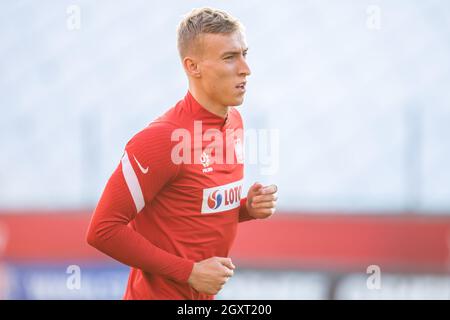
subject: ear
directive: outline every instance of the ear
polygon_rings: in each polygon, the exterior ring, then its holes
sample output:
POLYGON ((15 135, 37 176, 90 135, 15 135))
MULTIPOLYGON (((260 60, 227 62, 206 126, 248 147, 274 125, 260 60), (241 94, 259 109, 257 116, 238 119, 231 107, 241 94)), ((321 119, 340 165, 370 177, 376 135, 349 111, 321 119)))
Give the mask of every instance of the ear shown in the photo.
POLYGON ((201 74, 200 70, 200 66, 198 62, 193 58, 188 56, 188 57, 183 58, 183 66, 187 74, 192 77, 199 78, 201 74))

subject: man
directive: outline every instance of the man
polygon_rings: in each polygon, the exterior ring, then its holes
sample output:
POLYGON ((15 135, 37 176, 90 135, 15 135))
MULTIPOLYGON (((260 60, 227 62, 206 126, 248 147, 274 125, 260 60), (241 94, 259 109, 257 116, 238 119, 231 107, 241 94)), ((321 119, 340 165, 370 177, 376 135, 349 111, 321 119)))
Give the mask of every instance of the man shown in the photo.
POLYGON ((232 275, 235 268, 228 254, 235 236, 238 222, 270 217, 274 212, 277 198, 275 185, 265 187, 258 183, 252 185, 246 198, 241 198, 243 174, 242 151, 242 118, 234 106, 241 105, 245 94, 246 79, 251 73, 246 61, 247 48, 241 24, 225 12, 209 8, 195 9, 185 17, 178 27, 178 47, 182 63, 189 80, 189 90, 183 99, 131 139, 127 144, 121 162, 110 178, 92 217, 87 236, 88 243, 113 258, 132 267, 124 299, 213 299, 232 275))

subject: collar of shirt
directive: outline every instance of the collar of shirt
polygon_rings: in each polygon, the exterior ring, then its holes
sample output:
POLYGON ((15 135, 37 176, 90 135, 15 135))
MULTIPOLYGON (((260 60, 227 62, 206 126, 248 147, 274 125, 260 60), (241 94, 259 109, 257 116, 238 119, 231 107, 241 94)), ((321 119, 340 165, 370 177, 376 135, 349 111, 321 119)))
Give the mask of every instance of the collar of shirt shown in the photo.
POLYGON ((223 118, 209 111, 200 104, 192 95, 189 90, 185 97, 185 107, 193 116, 194 120, 201 120, 202 124, 215 127, 222 129, 221 130, 225 128, 229 122, 230 114, 230 109, 225 118, 223 118))

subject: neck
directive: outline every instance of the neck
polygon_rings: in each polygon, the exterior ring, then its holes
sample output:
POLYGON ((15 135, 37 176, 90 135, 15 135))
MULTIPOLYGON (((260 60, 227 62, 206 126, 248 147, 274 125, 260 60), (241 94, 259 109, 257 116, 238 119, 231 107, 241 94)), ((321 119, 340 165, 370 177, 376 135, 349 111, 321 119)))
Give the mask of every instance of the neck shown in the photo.
POLYGON ((213 101, 206 95, 200 90, 197 90, 194 86, 190 85, 189 86, 189 90, 191 94, 198 103, 204 108, 210 112, 220 117, 225 119, 227 117, 228 109, 230 107, 221 105, 213 101))

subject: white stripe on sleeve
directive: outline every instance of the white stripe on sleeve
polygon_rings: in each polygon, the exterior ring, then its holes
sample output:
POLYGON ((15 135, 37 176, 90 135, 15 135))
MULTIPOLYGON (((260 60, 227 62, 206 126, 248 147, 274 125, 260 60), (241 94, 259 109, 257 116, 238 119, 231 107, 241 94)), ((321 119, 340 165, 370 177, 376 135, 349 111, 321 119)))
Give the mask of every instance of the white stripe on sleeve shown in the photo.
POLYGON ((125 151, 121 161, 122 167, 122 171, 127 185, 129 189, 135 204, 138 213, 144 208, 145 204, 144 198, 138 179, 134 170, 130 162, 127 152, 125 151))

